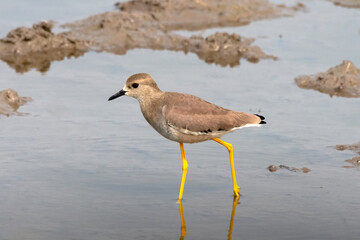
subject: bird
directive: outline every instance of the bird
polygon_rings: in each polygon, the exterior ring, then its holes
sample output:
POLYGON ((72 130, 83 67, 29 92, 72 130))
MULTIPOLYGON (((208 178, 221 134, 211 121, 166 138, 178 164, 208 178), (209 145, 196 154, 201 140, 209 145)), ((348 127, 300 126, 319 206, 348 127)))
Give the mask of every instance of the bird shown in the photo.
POLYGON ((168 139, 179 143, 182 157, 182 176, 178 199, 180 202, 183 198, 183 193, 188 166, 184 148, 184 143, 195 143, 212 140, 226 147, 229 153, 231 171, 234 197, 239 198, 240 194, 239 187, 237 183, 235 172, 232 144, 226 142, 220 139, 223 135, 244 127, 256 126, 260 126, 266 123, 261 115, 229 110, 206 101, 198 97, 188 94, 182 93, 161 91, 152 77, 146 73, 138 73, 129 77, 121 90, 111 96, 107 101, 111 101, 123 95, 137 99, 142 113, 147 122, 160 134, 164 137, 168 139))

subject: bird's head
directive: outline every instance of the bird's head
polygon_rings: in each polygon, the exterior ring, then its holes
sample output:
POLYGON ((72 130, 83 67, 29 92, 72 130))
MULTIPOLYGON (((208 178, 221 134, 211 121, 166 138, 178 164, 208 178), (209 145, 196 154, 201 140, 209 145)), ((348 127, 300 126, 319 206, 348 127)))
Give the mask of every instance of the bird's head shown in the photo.
POLYGON ((125 95, 135 98, 140 101, 141 101, 148 96, 150 96, 154 93, 160 91, 156 83, 150 75, 145 73, 140 73, 132 75, 128 78, 124 87, 118 92, 111 96, 111 97, 107 100, 110 101, 119 97, 125 95))

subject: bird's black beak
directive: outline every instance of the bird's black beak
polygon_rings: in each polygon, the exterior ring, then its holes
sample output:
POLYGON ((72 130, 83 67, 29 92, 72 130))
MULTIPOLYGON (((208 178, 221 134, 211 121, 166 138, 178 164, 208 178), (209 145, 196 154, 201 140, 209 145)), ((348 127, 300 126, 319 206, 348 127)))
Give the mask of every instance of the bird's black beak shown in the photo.
POLYGON ((121 90, 117 93, 111 96, 108 100, 109 101, 110 101, 119 97, 125 95, 125 93, 128 91, 124 91, 123 89, 121 90))

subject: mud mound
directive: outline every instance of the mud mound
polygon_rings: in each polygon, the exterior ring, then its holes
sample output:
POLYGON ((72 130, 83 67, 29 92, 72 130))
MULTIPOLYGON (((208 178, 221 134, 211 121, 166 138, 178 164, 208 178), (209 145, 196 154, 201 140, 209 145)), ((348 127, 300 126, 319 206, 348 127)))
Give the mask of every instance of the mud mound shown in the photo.
POLYGON ((18 108, 23 105, 27 102, 33 100, 29 97, 19 97, 18 93, 15 90, 11 89, 6 89, 8 90, 4 90, 0 91, 0 115, 4 115, 9 117, 11 115, 24 115, 22 114, 17 112, 18 108))
POLYGON ((319 73, 314 75, 301 76, 295 79, 297 84, 300 88, 309 89, 313 89, 325 93, 329 94, 330 96, 353 97, 360 97, 360 70, 350 61, 345 60, 342 64, 331 68, 326 72, 319 73))
POLYGON ((300 169, 294 167, 290 167, 285 165, 281 165, 277 166, 273 165, 270 165, 266 168, 271 172, 275 172, 281 169, 290 170, 288 171, 296 172, 300 172, 300 171, 304 173, 307 173, 311 171, 312 170, 306 167, 304 167, 300 169))
POLYGON ((162 32, 158 30, 159 26, 149 14, 137 13, 132 14, 123 12, 106 12, 106 13, 95 15, 79 21, 62 25, 62 27, 69 28, 75 38, 84 40, 85 41, 91 39, 91 49, 98 51, 105 51, 117 54, 125 54, 129 49, 140 48, 150 48, 150 46, 167 48, 167 42, 170 41, 169 45, 177 45, 171 42, 178 42, 178 39, 172 39, 162 32))
POLYGON ((355 152, 359 154, 360 156, 360 142, 354 144, 338 145, 337 145, 332 148, 334 148, 339 151, 350 150, 355 152))
POLYGON ((346 162, 350 164, 352 165, 347 165, 342 167, 345 168, 359 168, 360 166, 360 156, 356 156, 358 157, 354 157, 350 159, 344 161, 346 162))
MULTIPOLYGON (((331 148, 334 148, 339 151, 349 150, 354 152, 360 155, 360 142, 353 144, 347 144, 341 145, 331 146, 331 148)), ((345 162, 352 164, 350 165, 342 166, 345 168, 359 168, 360 166, 360 156, 356 156, 350 159, 345 160, 345 162)))
POLYGON ((244 58, 251 62, 257 62, 261 59, 275 59, 277 58, 266 54, 257 46, 250 46, 255 39, 247 39, 235 34, 219 33, 207 37, 195 36, 188 38, 169 32, 175 30, 195 30, 213 27, 238 26, 243 25, 255 20, 291 15, 296 11, 305 8, 302 4, 291 7, 273 4, 266 0, 225 0, 221 1, 213 0, 135 0, 116 4, 120 11, 104 13, 92 16, 82 20, 61 25, 71 31, 55 34, 51 32, 52 22, 43 22, 36 24, 31 28, 18 28, 12 31, 4 38, 0 40, 0 58, 7 63, 18 72, 25 72, 34 67, 43 73, 49 69, 51 61, 58 60, 73 56, 77 57, 83 55, 87 50, 100 51, 105 51, 116 54, 125 54, 129 49, 140 48, 192 52, 198 55, 202 59, 209 63, 214 63, 224 66, 235 66, 240 64, 240 59, 244 58))
POLYGON ((255 63, 262 59, 276 59, 276 57, 265 54, 258 46, 250 46, 255 39, 247 39, 235 34, 217 33, 205 38, 201 36, 194 36, 187 38, 171 32, 173 30, 186 30, 203 29, 211 27, 241 25, 257 19, 284 16, 293 13, 295 9, 275 5, 263 0, 249 1, 245 0, 241 1, 228 0, 224 1, 189 1, 171 0, 167 1, 145 0, 139 0, 116 4, 121 12, 109 12, 92 16, 86 19, 62 25, 71 30, 72 36, 84 41, 91 40, 91 49, 98 51, 105 51, 117 54, 125 54, 128 50, 136 48, 144 48, 162 50, 168 50, 188 52, 193 52, 208 63, 214 63, 224 66, 238 66, 242 57, 255 63))
POLYGON ((294 10, 297 10, 304 6, 300 4, 294 7, 290 8, 280 5, 274 5, 265 0, 225 0, 221 1, 215 0, 164 0, 133 0, 127 2, 114 4, 122 11, 131 13, 138 12, 151 14, 154 20, 158 21, 167 30, 198 30, 212 27, 231 26, 237 26, 247 24, 252 21, 262 19, 288 15, 292 14, 294 10))
POLYGON ((53 22, 40 22, 39 24, 34 24, 32 28, 20 27, 8 33, 8 35, 4 38, 0 39, 0 59, 8 63, 10 67, 14 68, 17 72, 24 73, 32 68, 36 68, 41 72, 47 71, 50 66, 51 61, 57 60, 58 61, 62 60, 66 57, 74 56, 75 57, 81 56, 87 48, 85 42, 86 41, 76 40, 71 38, 68 33, 55 34, 50 31, 53 26, 53 22))
POLYGON ((189 42, 189 51, 196 53, 199 57, 199 58, 204 60, 208 63, 215 63, 224 66, 230 65, 232 67, 236 66, 240 64, 240 58, 244 58, 249 61, 255 63, 262 59, 268 58, 271 59, 276 60, 276 57, 265 54, 258 46, 249 46, 255 39, 244 38, 236 34, 220 33, 216 33, 205 38, 201 36, 194 36, 190 37, 189 42))
POLYGON ((336 5, 337 5, 350 8, 360 8, 360 1, 358 0, 329 0, 331 1, 336 5))

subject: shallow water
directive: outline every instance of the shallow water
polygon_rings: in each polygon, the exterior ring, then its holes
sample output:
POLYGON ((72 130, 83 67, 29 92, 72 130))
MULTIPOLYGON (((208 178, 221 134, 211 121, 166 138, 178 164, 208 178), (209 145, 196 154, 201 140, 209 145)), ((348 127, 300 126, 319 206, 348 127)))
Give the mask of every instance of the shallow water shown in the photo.
MULTIPOLYGON (((181 176, 181 158, 178 144, 162 138, 143 119, 136 100, 124 97, 112 102, 107 102, 108 97, 122 88, 127 76, 137 72, 146 72, 151 74, 163 90, 191 93, 227 108, 256 113, 259 109, 269 123, 261 128, 246 128, 222 138, 234 145, 236 174, 242 195, 233 220, 232 239, 359 239, 360 206, 359 193, 360 172, 356 169, 344 169, 344 160, 355 156, 351 151, 340 152, 327 147, 338 144, 351 144, 359 141, 360 129, 360 117, 359 99, 331 97, 316 91, 299 89, 293 81, 296 76, 324 71, 348 58, 360 67, 360 10, 337 7, 326 1, 304 1, 309 12, 300 12, 293 17, 261 21, 242 27, 221 29, 257 39, 254 44, 259 45, 265 52, 279 57, 279 61, 265 60, 255 64, 242 61, 240 66, 232 68, 206 64, 193 54, 137 49, 120 56, 103 53, 88 53, 82 57, 53 63, 45 75, 34 70, 22 75, 18 74, 4 62, 0 62, 0 89, 14 88, 21 96, 31 96, 34 100, 19 109, 25 116, 0 117, 0 211, 1 239, 178 239, 181 235, 180 207, 176 202, 181 176), (272 174, 265 168, 271 164, 311 168, 311 173, 296 173, 284 170, 272 174)), ((185 146, 189 167, 184 193, 183 212, 187 229, 185 239, 227 239, 233 210, 231 178, 227 150, 213 141, 185 146)), ((36 6, 40 13, 49 12, 60 23, 103 11, 112 10, 112 5, 96 9, 90 4, 89 9, 71 10, 68 18, 58 13, 69 11, 67 5, 49 9, 39 1, 26 2, 16 1, 27 14, 36 6)), ((30 25, 39 20, 32 16, 15 12, 13 6, 0 3, 0 10, 13 18, 0 23, 1 36, 19 25, 30 25)), ((211 29, 203 32, 207 35, 220 29, 211 29)))

